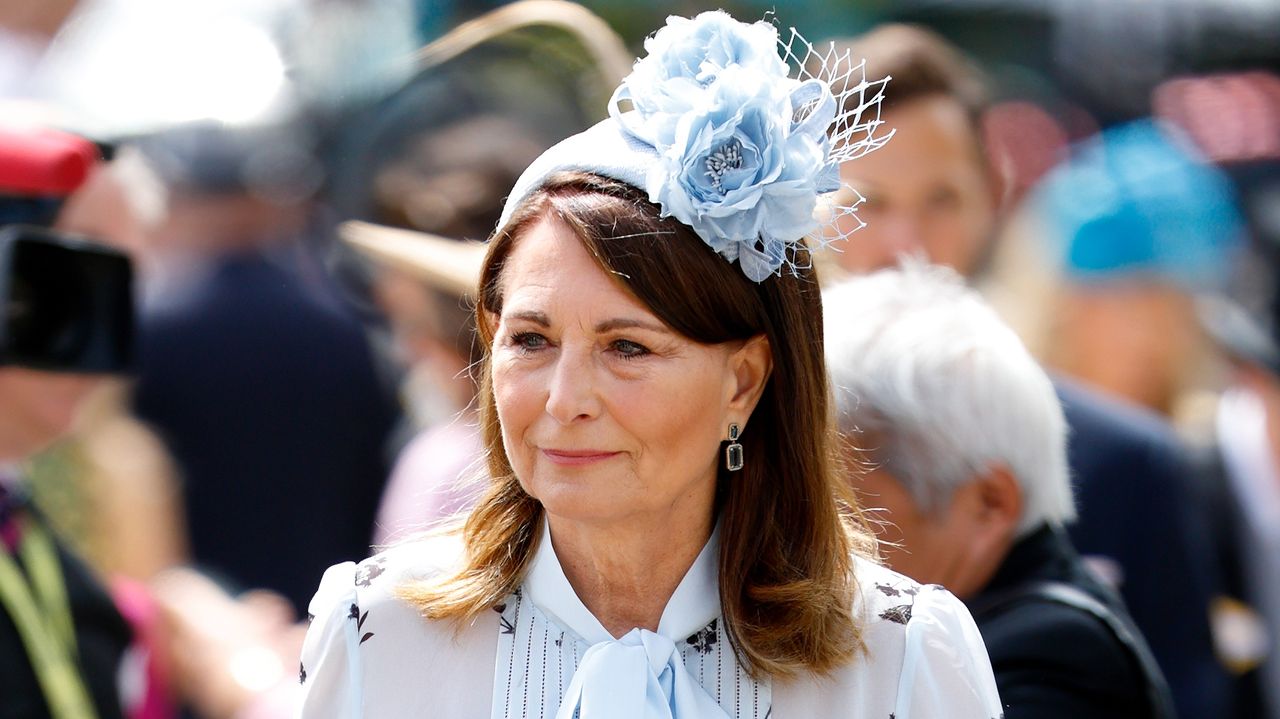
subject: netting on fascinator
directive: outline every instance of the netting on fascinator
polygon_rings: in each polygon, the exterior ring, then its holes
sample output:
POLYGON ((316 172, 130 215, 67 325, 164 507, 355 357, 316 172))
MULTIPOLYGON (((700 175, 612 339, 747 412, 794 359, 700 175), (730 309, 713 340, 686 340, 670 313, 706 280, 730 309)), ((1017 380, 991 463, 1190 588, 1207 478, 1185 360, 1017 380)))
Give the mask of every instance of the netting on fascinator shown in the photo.
MULTIPOLYGON (((853 58, 849 48, 839 49, 830 41, 825 48, 815 47, 791 27, 789 41, 779 43, 783 57, 797 72, 801 79, 816 79, 826 83, 836 102, 837 111, 828 132, 830 144, 829 159, 837 165, 857 159, 885 144, 894 134, 893 130, 884 131, 881 110, 885 89, 891 77, 884 77, 867 80, 865 58, 853 58)), ((837 190, 819 197, 815 216, 823 233, 811 239, 820 247, 845 239, 866 225, 857 217, 856 208, 866 200, 851 184, 841 182, 837 190), (841 218, 850 217, 856 222, 850 230, 840 230, 841 218)))
MULTIPOLYGON (((691 227, 712 248, 739 267, 757 283, 795 262, 791 249, 821 227, 815 215, 819 208, 831 228, 839 216, 854 215, 860 196, 853 192, 854 202, 819 205, 819 196, 841 190, 839 163, 861 156, 884 143, 890 135, 878 135, 880 102, 886 80, 866 81, 863 65, 832 48, 823 55, 793 29, 787 42, 781 42, 776 28, 767 22, 741 23, 719 10, 688 18, 673 17, 644 43, 647 55, 639 60, 609 101, 610 119, 551 148, 525 171, 510 195, 501 220, 504 225, 521 201, 555 171, 591 171, 643 189, 663 213, 691 227)), ((828 228, 817 241, 830 242, 848 234, 828 228)))

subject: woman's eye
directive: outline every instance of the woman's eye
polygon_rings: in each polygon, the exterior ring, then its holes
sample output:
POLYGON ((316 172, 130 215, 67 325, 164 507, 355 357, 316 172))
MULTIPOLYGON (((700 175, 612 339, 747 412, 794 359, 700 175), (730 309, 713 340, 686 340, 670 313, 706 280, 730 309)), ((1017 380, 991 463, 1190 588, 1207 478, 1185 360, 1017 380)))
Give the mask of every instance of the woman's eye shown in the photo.
POLYGON ((537 333, 531 332, 519 332, 511 335, 509 339, 509 344, 518 350, 526 353, 536 351, 545 348, 548 343, 547 339, 543 336, 537 333))
POLYGON ((625 359, 630 359, 640 357, 651 353, 646 347, 635 342, 623 339, 612 342, 612 349, 620 356, 625 359))
POLYGON ((958 193, 948 187, 944 189, 940 189, 930 194, 927 200, 928 208, 933 211, 949 212, 955 209, 959 206, 960 200, 958 193))

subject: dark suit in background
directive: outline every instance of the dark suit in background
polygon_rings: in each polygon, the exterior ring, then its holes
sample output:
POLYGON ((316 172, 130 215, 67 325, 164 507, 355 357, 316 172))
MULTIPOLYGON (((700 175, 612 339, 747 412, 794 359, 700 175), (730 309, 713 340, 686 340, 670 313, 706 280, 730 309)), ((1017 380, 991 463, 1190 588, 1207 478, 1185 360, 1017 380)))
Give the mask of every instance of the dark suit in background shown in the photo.
MULTIPOLYGON (((1195 471, 1197 504, 1205 508, 1221 590, 1224 596, 1241 603, 1241 607, 1254 614, 1256 621, 1266 621, 1257 614, 1255 588, 1251 585, 1248 568, 1250 556, 1247 546, 1246 514, 1239 498, 1232 487, 1220 445, 1197 446, 1191 456, 1195 471)), ((1250 666, 1254 657, 1249 657, 1249 662, 1232 674, 1232 699, 1226 717, 1267 717, 1269 712, 1264 694, 1264 679, 1259 665, 1250 666)))
MULTIPOLYGON (((117 687, 122 658, 133 640, 132 630, 117 610, 114 602, 81 560, 70 554, 54 538, 75 634, 77 667, 100 719, 122 718, 121 700, 117 687)), ((0 717, 7 719, 39 719, 50 716, 50 710, 18 628, 8 612, 0 611, 0 717)), ((0 487, 0 526, 20 513, 47 530, 47 525, 39 514, 25 506, 14 508, 15 500, 6 498, 4 489, 0 487)), ((10 551, 5 543, 0 541, 0 552, 10 551)))
POLYGON ((1146 638, 1171 687, 1180 715, 1188 718, 1217 716, 1217 707, 1227 706, 1231 679, 1215 656, 1209 622, 1209 604, 1216 592, 1213 559, 1203 510, 1194 499, 1188 461, 1169 424, 1142 409, 1111 399, 1057 377, 1055 383, 1069 427, 1068 457, 1080 519, 1069 530, 1071 541, 1082 556, 1105 558, 1120 570, 1119 591, 1137 627, 1146 638))
POLYGON ((285 595, 302 615, 318 577, 331 563, 367 557, 376 508, 388 469, 388 437, 399 414, 388 383, 379 378, 363 327, 337 304, 323 300, 285 252, 270 257, 256 253, 219 258, 207 278, 174 304, 144 315, 141 324, 141 370, 136 392, 136 411, 157 429, 174 454, 183 476, 192 553, 197 565, 238 588, 268 587, 285 595))
POLYGON ((1137 653, 1146 652, 1118 597, 1092 577, 1061 531, 1044 526, 1016 543, 989 584, 968 602, 987 647, 1007 719, 1172 719, 1172 701, 1157 668, 1145 675, 1137 653), (1079 592, 1098 604, 1121 628, 1118 632, 1095 614, 1080 607, 1042 597, 1028 590, 1041 587, 1053 582, 1057 591, 1079 592), (1132 641, 1127 647, 1122 634, 1132 641))

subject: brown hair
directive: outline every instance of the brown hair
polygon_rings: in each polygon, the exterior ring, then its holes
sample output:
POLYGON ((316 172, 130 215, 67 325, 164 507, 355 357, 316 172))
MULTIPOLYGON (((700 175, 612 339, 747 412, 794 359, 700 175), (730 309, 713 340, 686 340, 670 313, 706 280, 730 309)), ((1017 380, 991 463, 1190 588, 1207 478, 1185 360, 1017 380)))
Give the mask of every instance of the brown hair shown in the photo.
MULTIPOLYGON (((643 193, 627 184, 584 173, 558 173, 532 194, 492 239, 481 279, 477 319, 481 344, 491 346, 495 329, 491 319, 502 311, 501 274, 518 237, 548 216, 567 224, 606 271, 673 329, 692 340, 710 344, 765 335, 772 350, 773 370, 744 437, 745 467, 731 476, 721 469, 717 489, 720 535, 720 597, 727 634, 749 672, 783 677, 804 669, 824 674, 850 659, 861 646, 861 627, 853 620, 853 555, 874 556, 875 544, 845 483, 839 479, 824 357, 819 286, 812 268, 787 271, 757 284, 707 246, 689 227, 660 214, 643 193)), ((419 585, 406 593, 430 619, 470 620, 500 602, 518 586, 533 552, 542 517, 541 505, 523 491, 505 455, 487 365, 482 365, 480 409, 492 486, 463 526, 468 564, 454 576, 435 586, 419 585)), ((796 265, 807 266, 806 251, 799 248, 796 265)))
POLYGON ((960 103, 977 129, 981 115, 989 102, 986 79, 979 68, 946 40, 931 30, 911 24, 889 23, 854 38, 833 40, 837 53, 849 50, 849 61, 855 64, 865 59, 867 78, 890 77, 880 109, 885 112, 914 100, 939 95, 950 97, 960 103))

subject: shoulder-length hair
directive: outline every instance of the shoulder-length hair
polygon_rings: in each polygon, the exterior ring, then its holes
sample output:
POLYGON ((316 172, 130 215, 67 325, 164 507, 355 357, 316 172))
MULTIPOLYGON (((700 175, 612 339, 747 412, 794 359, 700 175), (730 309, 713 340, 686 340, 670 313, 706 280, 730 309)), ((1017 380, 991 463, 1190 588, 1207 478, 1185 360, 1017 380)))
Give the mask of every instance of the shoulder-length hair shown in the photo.
MULTIPOLYGON (((476 317, 480 343, 491 348, 503 301, 501 282, 504 265, 520 236, 546 217, 561 221, 575 233, 603 270, 677 332, 697 342, 713 344, 765 335, 772 351, 773 370, 742 440, 746 462, 740 472, 720 471, 717 482, 720 541, 720 598, 726 631, 745 668, 757 675, 789 676, 801 671, 826 673, 849 660, 862 648, 861 627, 853 617, 854 555, 874 556, 876 546, 838 469, 823 348, 821 294, 804 248, 792 259, 796 267, 757 284, 707 246, 690 228, 661 214, 640 191, 624 183, 585 173, 558 173, 532 194, 492 238, 481 276, 476 317)), ((487 355, 481 365, 479 407, 491 486, 462 526, 466 558, 459 572, 438 582, 409 586, 404 593, 429 618, 468 622, 504 600, 521 582, 541 528, 543 507, 522 489, 504 452, 487 355)))

